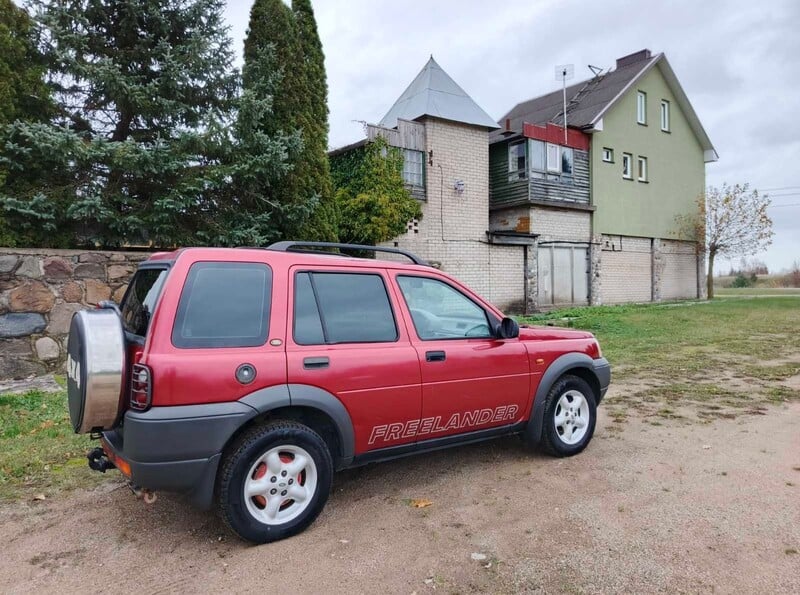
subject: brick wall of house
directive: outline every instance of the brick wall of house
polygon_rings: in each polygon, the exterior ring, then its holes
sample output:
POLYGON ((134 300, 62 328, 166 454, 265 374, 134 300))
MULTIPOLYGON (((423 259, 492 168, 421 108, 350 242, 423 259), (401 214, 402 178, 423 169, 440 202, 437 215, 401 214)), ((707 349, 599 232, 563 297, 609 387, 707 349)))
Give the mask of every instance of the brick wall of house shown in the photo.
POLYGON ((590 213, 586 211, 566 210, 533 206, 530 210, 530 232, 539 235, 538 241, 559 241, 589 242, 591 235, 590 213))
POLYGON ((685 241, 661 240, 660 249, 663 262, 663 269, 661 275, 660 299, 665 300, 671 300, 693 298, 698 297, 697 284, 697 257, 694 243, 685 241))
POLYGON ((646 238, 611 236, 602 236, 602 253, 600 257, 600 304, 612 304, 630 302, 645 302, 652 300, 652 263, 651 240, 646 238))
POLYGON ((66 357, 66 340, 73 313, 108 299, 120 301, 138 262, 148 257, 147 253, 85 251, 42 249, 4 249, 0 250, 0 380, 17 379, 54 371, 62 371, 66 357))
POLYGON ((524 246, 504 246, 496 245, 489 248, 491 285, 490 292, 486 297, 495 305, 506 313, 518 314, 525 312, 525 277, 524 246))

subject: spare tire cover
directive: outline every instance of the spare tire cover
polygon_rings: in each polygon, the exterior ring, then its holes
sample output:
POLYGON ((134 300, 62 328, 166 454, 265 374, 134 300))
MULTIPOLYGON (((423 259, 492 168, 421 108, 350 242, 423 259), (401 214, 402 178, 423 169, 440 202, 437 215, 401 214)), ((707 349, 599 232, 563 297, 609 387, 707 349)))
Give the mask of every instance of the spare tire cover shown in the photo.
POLYGON ((125 367, 125 339, 119 315, 113 309, 82 310, 74 314, 71 323, 68 341, 67 378, 68 405, 72 426, 76 433, 113 429, 121 413, 123 382, 125 367))

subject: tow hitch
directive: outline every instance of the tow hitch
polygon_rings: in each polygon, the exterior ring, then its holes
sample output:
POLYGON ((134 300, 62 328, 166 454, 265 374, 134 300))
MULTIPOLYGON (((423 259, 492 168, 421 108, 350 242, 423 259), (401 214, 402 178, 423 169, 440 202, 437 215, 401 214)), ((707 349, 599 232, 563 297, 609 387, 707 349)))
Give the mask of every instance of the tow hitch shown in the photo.
POLYGON ((94 470, 103 473, 110 469, 114 469, 117 467, 108 458, 103 448, 97 447, 90 451, 87 455, 89 467, 94 470))

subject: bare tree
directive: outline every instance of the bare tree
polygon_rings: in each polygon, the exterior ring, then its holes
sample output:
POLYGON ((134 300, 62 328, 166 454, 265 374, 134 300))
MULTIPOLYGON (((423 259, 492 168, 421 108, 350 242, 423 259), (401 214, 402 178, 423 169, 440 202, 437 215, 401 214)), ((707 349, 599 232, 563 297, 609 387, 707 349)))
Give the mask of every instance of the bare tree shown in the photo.
POLYGON ((709 187, 704 195, 698 196, 696 213, 678 216, 677 221, 682 232, 696 240, 698 249, 708 253, 707 291, 709 299, 713 298, 713 276, 715 259, 718 255, 727 257, 753 255, 770 246, 773 234, 772 221, 767 212, 770 202, 768 195, 760 195, 757 190, 750 190, 749 184, 723 184, 721 188, 709 187))

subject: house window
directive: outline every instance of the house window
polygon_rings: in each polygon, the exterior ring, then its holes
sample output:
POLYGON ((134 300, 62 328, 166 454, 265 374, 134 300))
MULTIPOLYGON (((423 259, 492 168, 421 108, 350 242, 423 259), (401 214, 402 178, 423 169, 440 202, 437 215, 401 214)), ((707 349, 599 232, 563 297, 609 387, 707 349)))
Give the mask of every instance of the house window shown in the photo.
POLYGON ((525 141, 518 141, 509 145, 508 154, 509 181, 525 178, 526 172, 526 166, 525 141))
POLYGON ((638 180, 641 182, 648 182, 647 175, 647 158, 639 155, 638 160, 638 180))
POLYGON ((628 179, 632 179, 632 155, 628 153, 623 153, 622 158, 622 172, 623 178, 628 179))
POLYGON ((530 166, 530 177, 572 184, 574 168, 574 149, 538 140, 530 139, 529 144, 530 166))
POLYGON ((424 153, 420 151, 408 149, 404 149, 403 179, 405 183, 414 186, 424 186, 424 153))
POLYGON ((661 130, 666 132, 670 132, 670 102, 666 100, 661 100, 661 130))
POLYGON ((605 162, 612 163, 614 162, 613 153, 613 149, 603 147, 602 152, 602 160, 605 162))
POLYGON ((561 164, 559 158, 559 146, 553 144, 547 143, 547 172, 560 172, 561 168, 561 164))
POLYGON ((637 123, 644 125, 646 125, 647 121, 646 114, 646 103, 647 105, 646 97, 646 93, 639 91, 637 93, 637 123))

